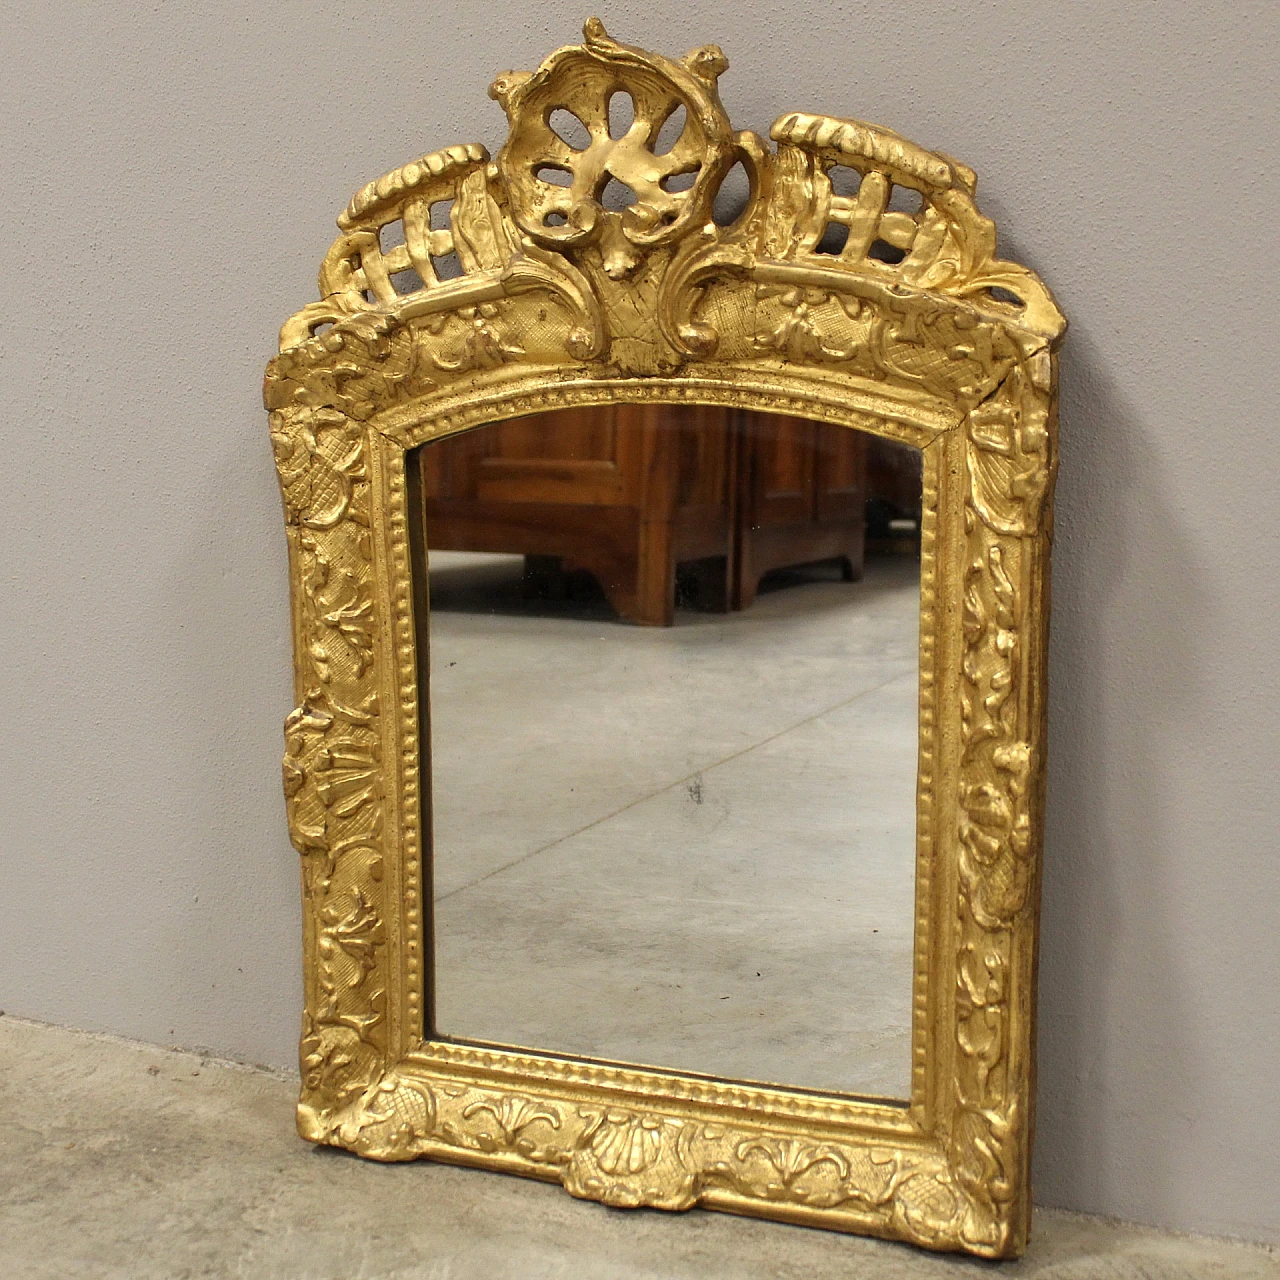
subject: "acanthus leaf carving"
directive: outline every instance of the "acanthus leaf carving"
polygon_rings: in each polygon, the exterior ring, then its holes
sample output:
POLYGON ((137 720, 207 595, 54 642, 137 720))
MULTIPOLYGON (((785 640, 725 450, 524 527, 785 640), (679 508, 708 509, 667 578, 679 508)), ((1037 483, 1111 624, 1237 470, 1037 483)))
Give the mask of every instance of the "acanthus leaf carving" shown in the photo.
POLYGON ((562 1129, 561 1115, 557 1109, 521 1096, 508 1094, 500 1097, 486 1097, 470 1102, 461 1109, 461 1119, 477 1122, 468 1136, 481 1150, 494 1151, 509 1149, 537 1162, 561 1161, 561 1152, 548 1150, 526 1135, 527 1130, 543 1124, 555 1132, 562 1129))
POLYGON ((1035 765, 1034 747, 1019 736, 1017 687, 1021 658, 1018 620, 1022 612, 1019 590, 1007 571, 1005 546, 979 526, 972 533, 986 553, 972 562, 965 581, 963 623, 966 644, 963 661, 962 718, 965 745, 961 763, 959 854, 959 874, 974 916, 984 928, 1004 929, 1026 904, 1031 872, 1030 781, 1035 765))
MULTIPOLYGON (((352 664, 354 679, 361 679, 372 661, 374 644, 373 602, 368 590, 368 565, 363 563, 359 572, 333 565, 320 541, 313 533, 303 531, 299 544, 309 564, 302 573, 302 586, 317 624, 307 650, 320 681, 329 681, 332 658, 330 637, 335 633, 344 644, 352 664)), ((363 559, 367 560, 365 539, 356 542, 363 559)))
POLYGON ((381 803, 380 752, 375 734, 376 695, 370 694, 361 707, 348 707, 335 701, 322 686, 309 691, 301 706, 290 713, 285 722, 286 751, 282 762, 289 831, 296 850, 317 864, 309 876, 310 891, 322 900, 343 854, 366 850, 365 866, 373 874, 380 863, 374 846, 381 828, 381 803))

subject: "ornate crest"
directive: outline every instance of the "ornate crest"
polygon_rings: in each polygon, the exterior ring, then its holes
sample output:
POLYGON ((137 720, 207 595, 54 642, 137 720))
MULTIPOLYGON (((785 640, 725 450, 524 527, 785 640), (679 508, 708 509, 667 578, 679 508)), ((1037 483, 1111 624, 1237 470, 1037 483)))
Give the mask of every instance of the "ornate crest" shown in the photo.
POLYGON ((1026 268, 996 259, 994 226, 976 210, 974 172, 876 125, 795 112, 763 137, 733 130, 716 91, 727 60, 713 45, 674 61, 613 41, 593 18, 580 45, 557 50, 534 73, 503 73, 489 91, 509 117, 509 139, 495 158, 473 143, 428 153, 359 190, 320 269, 320 296, 286 322, 264 383, 291 547, 298 705, 286 723, 285 783, 291 835, 305 865, 307 1002, 299 1124, 304 1136, 386 1160, 428 1156, 561 1180, 571 1192, 617 1204, 684 1208, 696 1203, 999 1257, 1021 1251, 1029 1218, 1032 1008, 1043 771, 1043 688, 1049 528, 1056 456, 1055 351, 1066 326, 1044 284, 1026 268), (560 406, 640 399, 723 404, 800 414, 905 440, 924 450, 918 901, 913 1091, 908 1105, 817 1095, 448 1043, 431 1038, 422 904, 418 689, 404 454, 426 441, 479 423, 560 406), (726 210, 726 176, 741 165, 747 196, 726 210))

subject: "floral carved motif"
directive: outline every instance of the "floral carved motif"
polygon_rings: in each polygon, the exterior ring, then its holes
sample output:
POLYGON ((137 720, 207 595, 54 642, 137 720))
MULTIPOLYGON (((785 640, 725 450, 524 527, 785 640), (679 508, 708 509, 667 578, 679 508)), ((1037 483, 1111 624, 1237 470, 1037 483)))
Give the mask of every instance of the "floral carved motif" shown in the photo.
POLYGON ((429 153, 362 188, 346 207, 320 273, 320 296, 285 323, 264 391, 291 547, 298 705, 285 722, 284 782, 290 836, 302 860, 307 919, 300 1133, 383 1161, 435 1157, 560 1180, 570 1192, 618 1206, 719 1207, 1002 1257, 1019 1252, 1027 1234, 1032 995, 1043 766, 1044 621, 1056 443, 1055 354, 1065 326, 1048 290, 1028 268, 997 259, 994 225, 977 210, 972 170, 877 126, 800 112, 781 117, 766 138, 732 129, 717 92, 727 62, 714 45, 672 60, 615 42, 593 20, 582 44, 557 51, 534 73, 503 73, 490 91, 508 115, 509 138, 495 156, 473 143, 429 153), (921 866, 954 894, 923 906, 916 986, 922 1066, 912 1098, 901 1106, 436 1041, 424 1023, 424 932, 419 714, 405 469, 405 451, 452 431, 541 409, 630 399, 771 409, 880 432, 925 448, 927 609, 922 616, 922 674, 933 701, 922 723, 921 866), (722 183, 734 164, 747 173, 746 199, 726 208, 722 183), (629 94, 631 123, 610 130, 608 100, 629 94), (560 111, 578 117, 576 140, 552 127, 560 111), (903 212, 894 190, 911 193, 918 208, 903 212))
POLYGON ((835 300, 855 320, 861 309, 859 299, 829 294, 820 289, 782 286, 760 286, 756 295, 763 300, 776 295, 787 312, 778 323, 764 327, 755 334, 755 344, 762 350, 777 352, 784 360, 798 363, 823 361, 846 362, 853 360, 858 350, 857 341, 851 341, 844 345, 830 344, 813 312, 812 307, 835 300))
MULTIPOLYGON (((458 314, 466 326, 457 350, 448 356, 436 352, 432 358, 437 368, 452 373, 463 373, 478 369, 492 368, 508 361, 517 360, 526 353, 519 345, 505 340, 501 332, 492 322, 498 310, 493 304, 485 303, 474 307, 463 308, 458 314)), ((440 332, 444 327, 444 317, 436 317, 432 332, 440 332)))

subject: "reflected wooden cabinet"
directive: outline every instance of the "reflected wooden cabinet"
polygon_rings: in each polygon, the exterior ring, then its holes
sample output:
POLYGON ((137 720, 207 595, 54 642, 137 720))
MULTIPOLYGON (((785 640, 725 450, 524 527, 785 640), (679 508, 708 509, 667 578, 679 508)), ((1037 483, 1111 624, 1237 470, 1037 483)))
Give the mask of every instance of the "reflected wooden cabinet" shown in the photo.
POLYGON ((620 616, 639 624, 671 625, 678 576, 703 608, 726 610, 749 606, 763 574, 780 567, 827 560, 839 561, 848 580, 861 576, 865 525, 866 438, 857 432, 798 418, 715 407, 624 404, 563 410, 487 426, 422 449, 421 482, 427 544, 434 549, 523 554, 531 587, 548 586, 560 574, 584 569, 596 579, 620 616))

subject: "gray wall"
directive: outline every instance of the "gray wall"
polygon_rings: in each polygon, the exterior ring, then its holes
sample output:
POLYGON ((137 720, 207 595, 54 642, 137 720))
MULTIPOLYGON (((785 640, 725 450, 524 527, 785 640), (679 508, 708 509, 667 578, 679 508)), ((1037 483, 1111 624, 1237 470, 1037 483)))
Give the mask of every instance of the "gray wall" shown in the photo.
MULTIPOLYGON (((500 144, 504 119, 484 93, 492 75, 576 38, 584 11, 561 0, 374 6, 224 0, 219 5, 8 3, 0 133, 6 205, 0 350, 5 456, 0 1005, 10 1012, 279 1064, 292 1062, 300 1001, 297 861, 285 838, 277 761, 290 696, 284 540, 258 385, 280 321, 312 296, 334 216, 357 186, 425 150, 464 139, 500 144)), ((1041 983, 1042 1044, 1037 1189, 1041 1201, 1188 1228, 1280 1241, 1278 854, 1275 823, 1277 540, 1274 396, 1263 385, 1276 366, 1276 7, 1272 4, 956 4, 945 0, 786 6, 754 0, 625 2, 603 10, 615 36, 674 52, 717 39, 731 57, 723 96, 738 125, 763 129, 786 108, 879 120, 971 163, 1007 254, 1042 271, 1072 321, 1063 363, 1062 454, 1054 607, 1051 795, 1041 983)))

